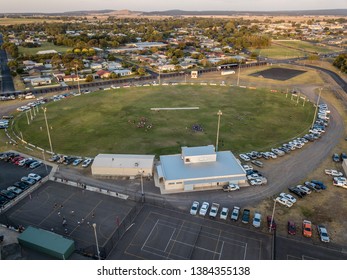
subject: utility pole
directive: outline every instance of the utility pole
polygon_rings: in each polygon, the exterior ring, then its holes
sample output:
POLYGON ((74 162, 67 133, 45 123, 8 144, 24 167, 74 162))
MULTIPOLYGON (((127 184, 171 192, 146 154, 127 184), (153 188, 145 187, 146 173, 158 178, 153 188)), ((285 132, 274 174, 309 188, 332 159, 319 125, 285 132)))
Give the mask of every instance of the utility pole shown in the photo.
POLYGON ((269 228, 269 232, 271 232, 274 219, 275 210, 276 204, 276 200, 274 200, 273 212, 272 213, 271 220, 269 228))
POLYGON ((81 94, 80 87, 79 79, 78 70, 78 65, 77 64, 75 65, 77 78, 78 86, 78 93, 81 94))

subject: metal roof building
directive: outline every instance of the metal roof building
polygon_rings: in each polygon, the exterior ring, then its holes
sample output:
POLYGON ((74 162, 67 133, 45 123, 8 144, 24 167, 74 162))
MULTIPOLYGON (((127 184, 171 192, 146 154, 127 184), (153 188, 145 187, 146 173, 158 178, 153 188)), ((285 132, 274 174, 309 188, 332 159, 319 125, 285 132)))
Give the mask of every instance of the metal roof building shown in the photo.
POLYGON ((104 177, 130 176, 136 176, 142 173, 143 176, 148 176, 152 177, 153 175, 154 155, 143 155, 121 154, 98 154, 95 158, 91 167, 92 174, 93 176, 104 177))
POLYGON ((18 238, 19 244, 54 257, 58 259, 67 259, 73 253, 75 249, 75 245, 73 240, 68 239, 56 233, 41 229, 36 228, 29 226, 23 233, 22 232, 18 238))
POLYGON ((246 173, 241 165, 230 151, 216 152, 213 145, 198 147, 182 147, 182 151, 181 154, 162 156, 160 158, 160 164, 157 165, 157 173, 158 177, 155 184, 161 189, 161 193, 170 193, 201 190, 218 189, 230 182, 242 185, 246 184, 246 173))

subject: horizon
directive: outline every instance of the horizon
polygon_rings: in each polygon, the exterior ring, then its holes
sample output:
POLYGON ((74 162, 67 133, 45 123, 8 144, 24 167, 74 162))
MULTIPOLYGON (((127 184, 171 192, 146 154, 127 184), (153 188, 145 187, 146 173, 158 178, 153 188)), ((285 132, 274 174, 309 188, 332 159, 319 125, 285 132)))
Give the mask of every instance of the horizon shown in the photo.
POLYGON ((128 0, 123 2, 116 0, 100 0, 96 2, 92 1, 78 0, 73 1, 63 0, 59 0, 59 7, 51 4, 43 4, 41 0, 33 0, 29 1, 23 0, 14 0, 2 4, 2 10, 1 14, 16 13, 49 13, 54 14, 59 13, 99 11, 108 10, 116 11, 127 10, 134 12, 162 12, 172 10, 176 10, 196 12, 221 11, 250 12, 286 12, 312 10, 338 10, 347 9, 347 0, 305 0, 288 2, 287 0, 244 0, 241 2, 234 0, 217 0, 213 1, 205 0, 190 0, 192 1, 174 0, 161 1, 153 0, 142 1, 136 0, 128 0))

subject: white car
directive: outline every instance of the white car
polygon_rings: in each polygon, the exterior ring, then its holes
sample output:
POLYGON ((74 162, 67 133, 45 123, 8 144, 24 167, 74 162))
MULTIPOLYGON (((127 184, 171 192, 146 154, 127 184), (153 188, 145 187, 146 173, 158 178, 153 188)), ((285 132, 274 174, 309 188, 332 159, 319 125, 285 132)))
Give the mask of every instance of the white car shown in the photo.
POLYGON ((220 218, 224 220, 226 220, 229 212, 229 209, 227 207, 223 207, 220 213, 220 218))
POLYGON ((274 200, 277 200, 275 201, 287 207, 292 207, 293 205, 294 204, 287 199, 282 197, 278 197, 274 200))
POLYGON ((253 186, 262 185, 263 183, 263 181, 259 178, 255 179, 252 179, 248 182, 253 186))
POLYGON ((343 177, 334 177, 333 181, 333 185, 336 186, 340 187, 345 188, 347 189, 347 181, 345 180, 340 180, 342 179, 346 179, 343 177))
POLYGON ((223 186, 223 191, 228 192, 238 190, 240 189, 239 185, 231 183, 228 184, 230 185, 227 185, 223 186))
POLYGON ((282 194, 281 192, 280 197, 282 197, 288 200, 294 204, 297 201, 296 198, 289 194, 283 193, 282 194))
POLYGON ((247 172, 248 171, 252 171, 253 169, 253 167, 249 165, 242 165, 243 169, 247 172))
POLYGON ((207 202, 203 202, 199 212, 199 215, 204 216, 205 216, 209 208, 209 203, 207 202))
POLYGON ((335 177, 339 177, 343 176, 343 173, 336 170, 330 169, 325 169, 325 174, 330 175, 335 177))
POLYGON ((298 186, 298 188, 307 194, 311 194, 312 192, 308 187, 304 186, 300 185, 302 186, 298 186))
POLYGON ((85 168, 87 167, 92 163, 93 159, 89 158, 88 158, 84 160, 82 164, 82 167, 85 168))
POLYGON ((247 179, 250 180, 256 179, 260 179, 262 176, 261 177, 258 173, 254 173, 250 175, 247 175, 247 179))
POLYGON ((238 220, 239 215, 240 211, 240 207, 236 206, 235 205, 231 214, 231 220, 236 221, 238 220))
POLYGON ((255 212, 253 220, 253 226, 257 228, 260 227, 261 223, 261 214, 259 212, 255 212))
POLYGON ((248 156, 244 154, 240 154, 239 156, 242 160, 246 161, 250 161, 251 160, 249 156, 248 158, 248 156))
POLYGON ((194 201, 191 207, 190 212, 191 215, 196 215, 198 211, 199 207, 199 203, 198 201, 194 201))
POLYGON ((34 173, 29 173, 27 177, 28 177, 35 180, 37 182, 41 180, 43 178, 39 175, 34 173))

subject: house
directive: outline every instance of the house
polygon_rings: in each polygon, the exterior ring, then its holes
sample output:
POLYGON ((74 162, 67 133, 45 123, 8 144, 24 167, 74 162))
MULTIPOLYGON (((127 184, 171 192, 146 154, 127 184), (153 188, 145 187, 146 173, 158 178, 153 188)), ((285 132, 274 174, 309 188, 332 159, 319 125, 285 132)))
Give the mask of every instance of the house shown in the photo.
POLYGON ((95 73, 99 76, 99 77, 103 79, 108 78, 110 77, 112 72, 104 70, 100 70, 95 73))
POLYGON ((164 65, 158 66, 158 69, 161 71, 175 71, 176 67, 175 69, 175 65, 171 64, 168 64, 164 65))
POLYGON ((94 70, 98 70, 102 69, 102 64, 100 63, 91 63, 90 66, 91 69, 94 70))
POLYGON ((226 151, 216 152, 213 145, 197 147, 181 147, 181 154, 160 156, 160 163, 156 165, 155 181, 155 185, 160 188, 162 194, 207 190, 216 189, 220 189, 225 185, 231 183, 239 184, 241 186, 247 186, 246 172, 243 168, 240 163, 230 151, 226 151))
POLYGON ((35 87, 36 86, 50 85, 52 83, 52 79, 48 77, 38 77, 40 78, 35 78, 31 79, 31 85, 35 87))
POLYGON ((112 72, 120 76, 128 76, 132 74, 132 71, 128 69, 117 69, 119 70, 115 70, 112 72))

